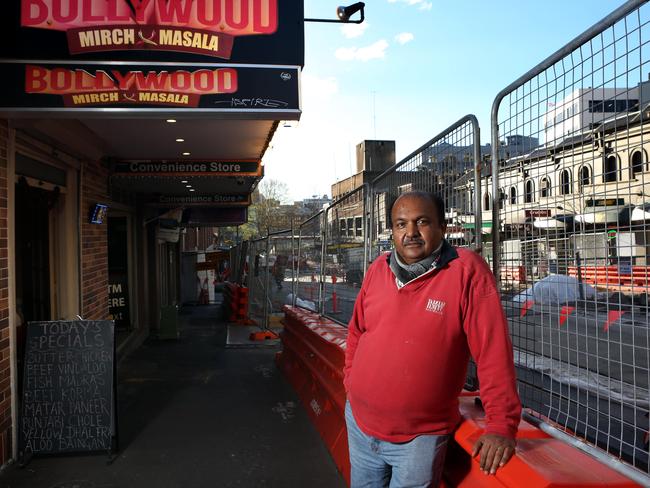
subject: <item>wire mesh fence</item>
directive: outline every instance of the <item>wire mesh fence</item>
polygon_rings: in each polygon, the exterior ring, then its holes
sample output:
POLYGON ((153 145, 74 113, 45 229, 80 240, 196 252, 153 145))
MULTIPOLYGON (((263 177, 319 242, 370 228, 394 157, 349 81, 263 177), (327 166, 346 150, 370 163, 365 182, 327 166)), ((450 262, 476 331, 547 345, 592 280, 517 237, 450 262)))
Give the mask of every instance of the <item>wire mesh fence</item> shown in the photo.
POLYGON ((363 185, 334 202, 325 212, 326 232, 323 260, 323 279, 322 309, 324 314, 341 323, 347 325, 352 315, 352 310, 365 273, 365 269, 367 246, 367 205, 368 187, 363 185))
POLYGON ((294 260, 296 264, 296 277, 294 286, 295 290, 293 304, 313 311, 320 311, 320 284, 322 280, 321 272, 322 260, 322 252, 325 214, 322 210, 304 222, 299 226, 297 255, 294 260))
POLYGON ((481 223, 481 215, 476 213, 477 203, 476 181, 480 181, 477 175, 481 169, 482 155, 489 155, 489 146, 481 147, 478 123, 473 115, 464 117, 372 181, 372 204, 371 241, 370 258, 373 260, 382 253, 392 248, 390 221, 390 211, 392 202, 401 194, 410 191, 422 191, 435 193, 441 197, 445 204, 445 217, 447 228, 446 239, 453 245, 463 247, 478 245, 482 242, 481 223))
POLYGON ((268 296, 267 290, 271 280, 269 252, 268 250, 269 238, 265 237, 260 239, 249 241, 248 246, 248 256, 249 270, 246 285, 249 290, 249 318, 262 327, 267 324, 268 296))
POLYGON ((295 261, 294 256, 296 252, 297 244, 297 239, 293 237, 293 230, 285 230, 287 231, 276 232, 269 235, 268 257, 269 261, 269 278, 267 289, 267 295, 268 307, 267 316, 281 313, 283 305, 292 303, 292 291, 295 271, 294 266, 295 261))
POLYGON ((592 442, 648 474, 649 365, 648 360, 648 260, 650 256, 650 170, 648 159, 650 148, 650 7, 643 2, 629 2, 501 92, 494 102, 492 116, 492 172, 482 178, 483 215, 495 222, 494 262, 511 328, 521 396, 525 407, 592 442))
POLYGON ((230 249, 229 272, 226 277, 226 281, 229 281, 233 283, 242 284, 246 283, 247 279, 248 261, 248 241, 243 241, 230 249))

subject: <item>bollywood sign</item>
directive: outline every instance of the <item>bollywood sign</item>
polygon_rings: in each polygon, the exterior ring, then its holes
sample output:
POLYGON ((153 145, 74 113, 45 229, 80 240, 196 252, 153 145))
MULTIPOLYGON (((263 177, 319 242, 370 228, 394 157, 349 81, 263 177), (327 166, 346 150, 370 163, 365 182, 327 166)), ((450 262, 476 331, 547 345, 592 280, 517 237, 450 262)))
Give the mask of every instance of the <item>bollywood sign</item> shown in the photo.
MULTIPOLYGON (((5 32, 16 33, 16 25, 20 25, 19 36, 0 50, 0 57, 26 59, 65 59, 82 56, 87 59, 89 54, 95 59, 110 60, 138 59, 169 60, 169 54, 177 53, 246 63, 303 65, 304 24, 302 0, 23 0, 10 2, 17 6, 3 6, 2 26, 5 32), (253 40, 239 43, 241 38, 253 40)), ((176 55, 173 61, 180 61, 176 55)))
POLYGON ((155 108, 198 108, 211 112, 266 112, 271 116, 279 115, 285 118, 292 118, 291 114, 299 114, 299 68, 271 67, 232 67, 225 65, 202 66, 118 65, 36 64, 0 63, 6 77, 17 81, 8 85, 0 94, 0 111, 61 109, 86 111, 99 108, 155 108))
POLYGON ((112 176, 172 176, 176 177, 191 176, 262 176, 261 160, 206 161, 193 161, 183 160, 181 161, 123 161, 115 163, 112 176))

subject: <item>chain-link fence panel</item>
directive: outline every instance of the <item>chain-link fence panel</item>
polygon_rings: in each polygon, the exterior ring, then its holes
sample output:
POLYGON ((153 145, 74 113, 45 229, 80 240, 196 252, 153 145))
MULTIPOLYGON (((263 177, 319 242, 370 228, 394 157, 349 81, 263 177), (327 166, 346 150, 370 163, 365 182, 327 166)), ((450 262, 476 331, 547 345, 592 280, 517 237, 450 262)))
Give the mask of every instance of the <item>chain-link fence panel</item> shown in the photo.
POLYGON ((392 242, 389 212, 393 201, 401 194, 410 191, 427 191, 439 195, 445 203, 445 219, 447 227, 446 239, 453 245, 462 247, 479 246, 490 229, 481 225, 481 215, 475 211, 477 204, 476 184, 482 165, 482 155, 489 156, 489 146, 481 147, 478 123, 474 115, 464 117, 372 181, 370 259, 374 259, 382 253, 392 248, 392 242))
POLYGON ((248 248, 248 267, 247 286, 249 290, 249 318, 262 327, 266 325, 268 306, 268 294, 267 290, 269 286, 271 277, 271 269, 268 248, 268 236, 257 240, 249 241, 248 248))
POLYGON ((269 245, 270 281, 267 288, 268 296, 268 311, 267 316, 273 316, 282 313, 282 307, 286 304, 292 304, 293 299, 292 296, 295 270, 294 265, 295 261, 294 257, 297 250, 297 238, 294 238, 292 230, 272 233, 269 236, 269 245))
POLYGON ((481 202, 484 222, 494 221, 493 265, 500 284, 513 338, 520 393, 524 405, 563 427, 569 432, 585 438, 638 469, 643 476, 648 474, 648 422, 649 410, 648 265, 650 258, 650 43, 650 6, 631 0, 498 94, 492 109, 492 171, 482 179, 481 202))
POLYGON ((243 242, 234 246, 230 250, 230 255, 228 272, 225 275, 225 280, 233 283, 242 284, 246 283, 248 266, 247 259, 247 255, 248 241, 243 241, 243 242))
POLYGON ((348 323, 352 315, 353 306, 362 283, 365 272, 367 245, 367 205, 368 187, 364 185, 349 193, 332 204, 326 211, 326 239, 324 249, 324 254, 322 307, 323 314, 344 325, 348 323))
POLYGON ((299 226, 298 237, 298 246, 296 260, 296 271, 294 301, 294 305, 314 311, 320 311, 320 292, 324 222, 325 213, 321 211, 304 222, 299 226))

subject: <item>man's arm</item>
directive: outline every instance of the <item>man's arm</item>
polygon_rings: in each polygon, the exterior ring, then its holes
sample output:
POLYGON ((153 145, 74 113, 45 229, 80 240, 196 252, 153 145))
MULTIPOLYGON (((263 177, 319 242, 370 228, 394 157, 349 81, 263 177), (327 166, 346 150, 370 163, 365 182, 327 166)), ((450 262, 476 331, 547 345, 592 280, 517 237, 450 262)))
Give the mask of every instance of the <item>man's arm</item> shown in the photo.
POLYGON ((480 388, 480 394, 486 414, 486 425, 485 434, 475 443, 473 455, 480 454, 481 469, 487 473, 494 474, 498 467, 505 465, 514 453, 516 432, 520 421, 521 407, 517 392, 512 347, 508 327, 494 279, 487 265, 481 260, 478 273, 472 277, 465 310, 465 320, 464 325, 470 351, 477 365, 480 388))

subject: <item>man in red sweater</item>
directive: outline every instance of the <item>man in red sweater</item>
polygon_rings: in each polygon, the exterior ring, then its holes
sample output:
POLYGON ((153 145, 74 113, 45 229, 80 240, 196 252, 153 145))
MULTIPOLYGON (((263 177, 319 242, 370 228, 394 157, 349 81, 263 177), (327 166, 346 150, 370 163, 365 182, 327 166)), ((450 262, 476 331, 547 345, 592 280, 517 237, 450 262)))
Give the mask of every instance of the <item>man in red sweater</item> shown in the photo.
POLYGON ((459 422, 458 396, 462 389, 470 353, 477 364, 481 397, 486 415, 485 433, 476 442, 473 455, 480 454, 480 467, 487 474, 493 474, 510 459, 514 452, 517 427, 520 420, 521 408, 516 388, 512 348, 507 325, 494 278, 485 261, 473 251, 454 248, 445 241, 444 202, 437 196, 423 192, 411 192, 400 195, 391 208, 391 221, 395 250, 376 259, 367 272, 349 324, 344 381, 347 394, 346 417, 352 469, 351 487, 435 487, 440 480, 448 438, 459 422))

